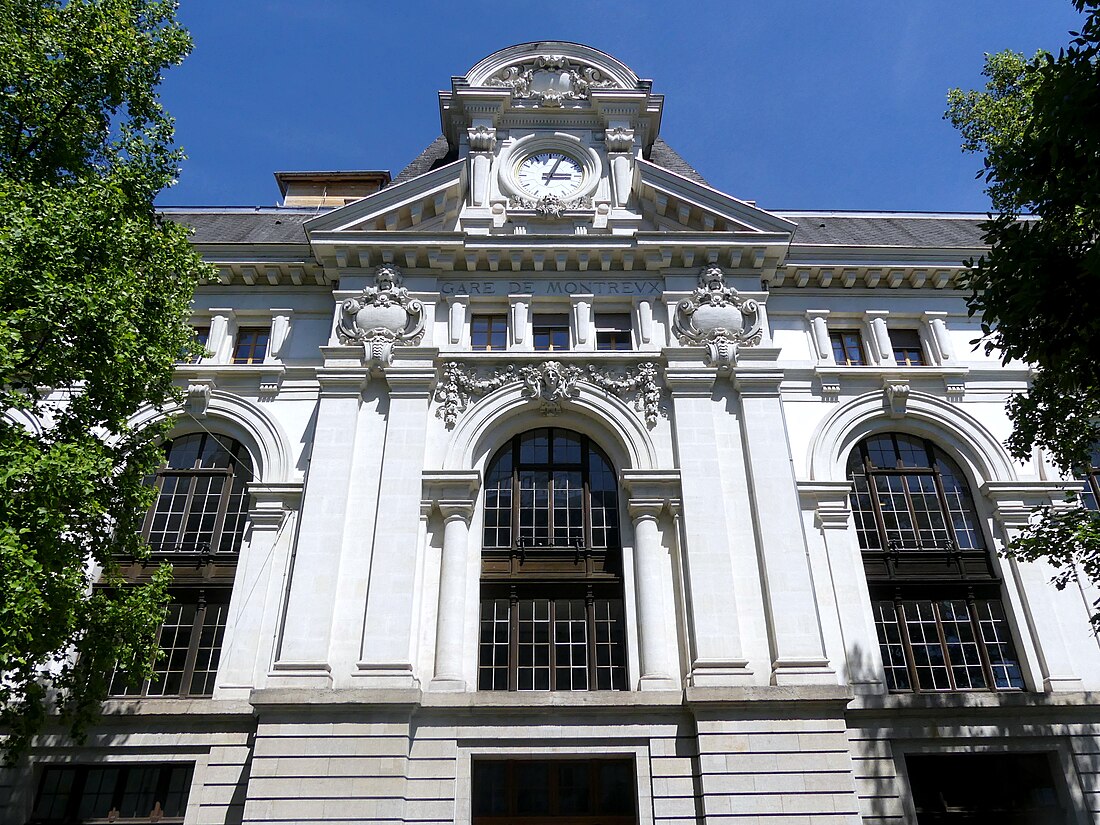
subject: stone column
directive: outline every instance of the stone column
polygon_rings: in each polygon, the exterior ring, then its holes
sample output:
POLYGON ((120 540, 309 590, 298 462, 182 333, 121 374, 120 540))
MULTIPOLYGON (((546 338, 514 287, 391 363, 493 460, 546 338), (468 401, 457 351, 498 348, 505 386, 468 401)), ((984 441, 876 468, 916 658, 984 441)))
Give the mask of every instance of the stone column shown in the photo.
POLYGON ((740 395, 742 436, 758 532, 757 538, 773 654, 772 678, 773 684, 835 683, 836 675, 829 667, 825 655, 791 457, 783 406, 779 391, 783 373, 762 363, 759 367, 739 366, 734 375, 734 384, 740 395))
POLYGON ((325 347, 326 361, 333 364, 318 371, 320 389, 313 443, 303 496, 301 516, 279 648, 275 665, 276 670, 328 679, 330 668, 328 659, 340 556, 362 391, 370 375, 363 367, 341 366, 339 355, 347 352, 349 362, 357 361, 361 348, 325 347))
POLYGON ((396 347, 393 364, 383 369, 389 393, 385 443, 379 446, 383 456, 367 593, 364 633, 357 674, 369 687, 414 687, 418 685, 412 666, 412 639, 414 588, 418 547, 418 529, 422 487, 421 477, 431 394, 435 379, 434 357, 439 351, 432 348, 396 347))
POLYGON ((466 661, 465 648, 467 572, 470 551, 469 528, 480 483, 480 473, 476 471, 425 471, 423 475, 424 505, 437 507, 444 522, 443 543, 439 584, 435 655, 435 671, 430 690, 466 690, 464 675, 466 661))
POLYGON ((241 552, 231 598, 217 691, 219 697, 247 699, 250 692, 268 671, 272 655, 271 646, 294 527, 294 515, 300 507, 303 486, 300 482, 278 483, 255 482, 248 485, 252 503, 248 513, 249 537, 241 552))
POLYGON ((816 527, 820 532, 827 556, 827 573, 831 586, 843 658, 837 663, 844 665, 846 679, 856 693, 875 694, 886 692, 882 681, 883 665, 861 554, 852 524, 849 498, 852 488, 851 481, 830 482, 798 482, 799 493, 805 509, 814 511, 816 527))
POLYGON ((631 496, 626 504, 634 526, 634 565, 640 661, 640 690, 678 689, 677 670, 670 658, 670 628, 675 628, 675 620, 667 608, 672 602, 669 578, 666 574, 669 567, 665 562, 666 552, 661 540, 659 518, 671 501, 679 496, 679 474, 662 471, 623 471, 623 486, 631 496))
POLYGON ((686 581, 691 658, 690 683, 694 685, 736 685, 750 683, 752 675, 742 651, 727 514, 719 493, 722 473, 716 450, 713 389, 718 369, 702 365, 707 351, 701 347, 680 347, 664 349, 668 362, 665 378, 671 396, 673 433, 681 479, 683 507, 681 552, 686 581))
MULTIPOLYGON (((1008 558, 1003 564, 1006 574, 1004 606, 1010 622, 1014 617, 1022 638, 1027 631, 1028 637, 1021 640, 1026 643, 1030 641, 1039 663, 1043 682, 1041 689, 1047 692, 1078 691, 1085 689, 1074 663, 1074 654, 1060 615, 1058 602, 1070 595, 1056 590, 1049 584, 1056 571, 1047 561, 1019 562, 1008 558), (1014 616, 1013 601, 1017 600, 1024 614, 1014 616)), ((1052 483, 988 482, 982 486, 982 493, 994 501, 996 519, 1005 531, 1005 539, 1009 540, 1026 527, 1036 507, 1062 500, 1066 486, 1075 487, 1073 483, 1056 482, 1052 483)), ((1025 648, 1018 651, 1026 673, 1025 648)), ((1086 611, 1079 614, 1083 626, 1088 622, 1086 611)))

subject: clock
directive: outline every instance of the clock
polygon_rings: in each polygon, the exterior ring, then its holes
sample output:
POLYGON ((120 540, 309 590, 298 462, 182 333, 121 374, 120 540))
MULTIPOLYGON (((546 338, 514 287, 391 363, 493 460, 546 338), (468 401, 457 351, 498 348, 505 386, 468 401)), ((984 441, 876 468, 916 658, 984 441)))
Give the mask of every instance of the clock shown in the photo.
POLYGON ((541 151, 527 155, 517 164, 515 176, 516 181, 522 190, 528 194, 538 198, 550 195, 565 199, 577 192, 581 187, 584 180, 584 170, 580 162, 571 155, 557 151, 541 151))

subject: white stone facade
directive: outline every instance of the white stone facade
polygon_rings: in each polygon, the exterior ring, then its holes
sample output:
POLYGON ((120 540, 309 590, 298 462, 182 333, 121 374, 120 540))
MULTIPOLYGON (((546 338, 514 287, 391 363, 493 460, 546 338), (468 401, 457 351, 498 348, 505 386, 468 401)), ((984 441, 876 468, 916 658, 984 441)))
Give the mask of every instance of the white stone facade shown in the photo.
MULTIPOLYGON (((50 765, 191 765, 186 824, 336 822, 504 823, 478 813, 477 765, 623 759, 634 777, 629 821, 648 823, 917 823, 921 757, 1038 754, 1051 776, 1041 807, 1055 822, 1096 822, 1100 801, 1100 649, 1087 621, 1096 592, 1049 586, 1050 570, 1005 559, 996 553, 1034 505, 1059 499, 1068 486, 1039 455, 1025 466, 1007 456, 1004 401, 1027 384, 1027 365, 1004 365, 971 346, 979 331, 956 284, 963 260, 980 253, 976 216, 769 212, 710 188, 658 139, 663 98, 613 57, 576 44, 536 42, 493 53, 439 95, 443 138, 392 184, 338 208, 168 211, 196 228, 195 242, 220 273, 195 296, 195 326, 208 331, 208 356, 177 370, 185 396, 175 432, 237 440, 251 457, 247 524, 235 563, 212 695, 112 699, 84 746, 51 732, 37 739, 26 763, 0 774, 0 822, 30 822, 50 765), (485 603, 526 600, 524 567, 546 550, 538 538, 499 550, 513 578, 487 570, 488 489, 493 458, 517 436, 545 428, 576 433, 614 468, 620 538, 608 569, 569 581, 589 611, 608 587, 621 607, 623 690, 484 690, 485 603), (919 501, 915 486, 890 507, 955 520, 917 548, 901 539, 875 550, 857 528, 850 457, 868 438, 896 432, 948 459, 935 473, 959 480, 970 493, 919 501), (943 605, 999 603, 1004 619, 971 617, 981 639, 955 658, 941 689, 901 690, 891 679, 924 678, 914 659, 888 673, 875 615, 888 602, 939 605, 941 648, 955 657, 943 605), (238 364, 242 330, 267 330, 265 352, 238 364), (526 187, 517 171, 524 163, 565 195, 526 187), (907 572, 908 559, 926 551, 929 565, 971 567, 907 572)), ((597 559, 587 503, 575 558, 597 559)), ((510 659, 500 678, 522 679, 510 659)), ((542 580, 535 601, 555 599, 542 580)))

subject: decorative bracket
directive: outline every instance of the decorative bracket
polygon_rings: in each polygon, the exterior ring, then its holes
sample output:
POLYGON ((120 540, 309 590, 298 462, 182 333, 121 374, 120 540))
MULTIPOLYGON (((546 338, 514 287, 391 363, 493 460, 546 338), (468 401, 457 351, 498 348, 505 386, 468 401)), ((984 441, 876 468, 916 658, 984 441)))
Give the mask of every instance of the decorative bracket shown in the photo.
POLYGON ((884 404, 890 417, 895 419, 904 417, 907 410, 907 403, 910 392, 909 381, 905 379, 888 378, 884 380, 884 404))
POLYGON ((579 383, 587 383, 619 397, 629 396, 636 411, 641 412, 648 428, 653 428, 662 412, 662 390, 657 364, 647 361, 634 368, 611 368, 589 365, 586 370, 578 366, 551 360, 518 368, 510 366, 492 373, 455 362, 448 362, 443 365, 441 378, 436 389, 435 400, 440 404, 435 413, 449 430, 455 426, 458 416, 468 408, 472 399, 511 384, 522 383, 522 396, 538 402, 544 415, 558 415, 564 403, 580 394, 579 383))

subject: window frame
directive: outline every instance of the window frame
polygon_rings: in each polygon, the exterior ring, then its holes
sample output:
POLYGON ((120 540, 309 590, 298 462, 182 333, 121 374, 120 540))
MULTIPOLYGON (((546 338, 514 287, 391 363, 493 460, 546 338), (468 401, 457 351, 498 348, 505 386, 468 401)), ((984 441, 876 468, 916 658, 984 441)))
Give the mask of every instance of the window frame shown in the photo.
POLYGON ((834 360, 838 366, 869 366, 866 347, 863 338, 862 332, 858 329, 846 327, 829 328, 828 334, 834 360), (851 359, 849 351, 849 343, 845 340, 845 336, 854 336, 856 349, 859 358, 858 362, 851 359), (844 355, 843 361, 837 359, 838 345, 840 350, 844 355))
POLYGON ((470 350, 482 352, 493 352, 504 351, 509 348, 508 333, 508 314, 504 312, 475 312, 471 314, 469 325, 470 341, 470 350), (475 337, 479 333, 475 328, 478 322, 483 320, 487 321, 486 340, 483 345, 479 346, 475 337), (494 347, 492 341, 494 334, 501 334, 502 342, 499 347, 494 347), (501 328, 496 330, 498 321, 501 328))
POLYGON ((634 349, 633 330, 633 314, 629 311, 595 311, 593 315, 594 345, 597 352, 631 351, 634 349), (622 341, 614 336, 610 346, 604 346, 604 336, 609 333, 613 336, 619 335, 626 336, 622 341), (606 325, 609 318, 615 318, 626 322, 619 326, 606 325), (625 346, 620 346, 616 344, 625 344, 625 346))
POLYGON ((101 761, 75 764, 45 762, 39 774, 31 814, 27 825, 76 825, 80 823, 158 823, 162 825, 183 824, 190 799, 195 772, 195 763, 185 761, 147 762, 128 762, 101 761), (111 792, 111 812, 118 811, 123 800, 131 770, 157 769, 159 773, 154 792, 154 807, 146 817, 124 817, 110 813, 105 817, 79 817, 89 773, 96 770, 117 771, 114 788, 111 792), (38 815, 47 780, 51 773, 73 775, 62 817, 43 817, 38 815), (155 815, 162 800, 156 796, 168 796, 173 772, 185 768, 184 791, 180 804, 181 810, 178 816, 155 815))
POLYGON ((257 365, 266 363, 270 354, 271 336, 271 324, 266 326, 258 325, 239 325, 234 333, 232 350, 230 354, 230 364, 239 366, 246 365, 257 365), (245 334, 255 336, 252 342, 246 345, 242 344, 242 338, 245 334), (247 346, 247 357, 241 357, 242 346, 247 346), (257 350, 261 349, 259 339, 263 338, 262 351, 257 358, 257 350))
MULTIPOLYGON (((542 427, 514 435, 494 453, 486 469, 486 479, 493 479, 499 462, 507 460, 509 483, 504 488, 485 486, 482 514, 490 513, 490 492, 501 489, 508 490, 508 544, 501 543, 499 516, 482 519, 480 594, 477 677, 479 690, 528 690, 521 687, 521 604, 548 601, 551 605, 550 630, 546 644, 532 639, 530 645, 545 644, 549 652, 549 686, 530 690, 628 690, 626 665, 627 651, 625 600, 622 571, 622 545, 618 479, 606 454, 584 434, 558 427, 542 427), (558 662, 559 645, 555 635, 562 620, 555 619, 556 604, 583 600, 585 604, 585 643, 588 651, 585 688, 562 688, 558 670, 577 666, 558 662), (581 474, 581 537, 568 540, 574 525, 567 519, 563 544, 555 535, 553 495, 555 472, 581 474), (521 480, 522 473, 545 474, 547 539, 545 544, 525 540, 521 533, 523 506, 521 480), (598 547, 594 537, 591 477, 598 458, 600 471, 609 473, 613 486, 613 507, 609 507, 605 498, 601 504, 601 542, 598 547), (554 461, 556 432, 579 444, 579 461, 554 461), (494 631, 499 628, 498 602, 508 601, 507 663, 502 665, 494 653, 505 646, 494 631), (545 436, 546 461, 522 461, 524 438, 545 436), (607 662, 602 665, 598 647, 607 644, 607 662), (507 686, 499 677, 500 667, 507 666, 507 686), (491 606, 493 617, 487 625, 486 610, 491 606), (600 687, 605 666, 607 687, 600 687), (606 605, 609 618, 603 618, 602 605, 606 605)), ((492 507, 494 514, 505 508, 492 507)), ((601 487, 600 494, 611 492, 601 487)))
POLYGON ((891 349, 895 364, 900 367, 923 367, 930 366, 929 354, 921 330, 915 327, 894 327, 889 329, 891 349), (906 337, 912 336, 913 340, 907 343, 903 340, 899 342, 898 338, 899 334, 906 337), (919 363, 915 362, 910 355, 914 352, 919 353, 919 363), (899 359, 899 352, 906 354, 904 360, 899 359))
POLYGON ((532 312, 531 321, 532 349, 537 352, 567 352, 572 350, 573 346, 571 332, 570 315, 569 311, 542 311, 532 312), (555 337, 564 333, 564 345, 559 347, 555 345, 555 337), (547 346, 539 347, 539 339, 541 335, 548 335, 547 346))

